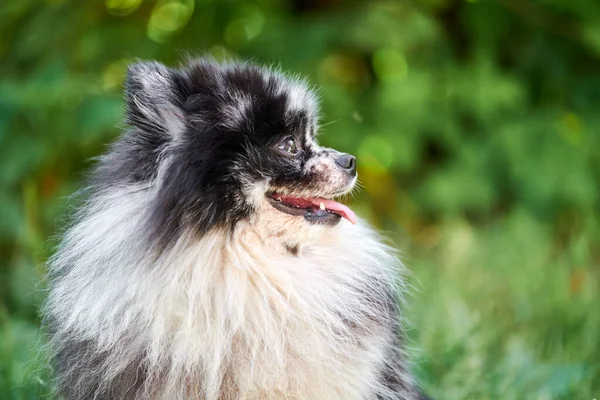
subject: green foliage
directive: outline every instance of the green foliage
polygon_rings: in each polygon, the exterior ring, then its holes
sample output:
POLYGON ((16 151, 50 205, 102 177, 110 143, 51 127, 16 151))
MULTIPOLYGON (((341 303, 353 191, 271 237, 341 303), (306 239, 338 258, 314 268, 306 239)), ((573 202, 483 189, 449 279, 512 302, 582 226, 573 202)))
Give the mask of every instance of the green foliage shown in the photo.
POLYGON ((439 399, 590 399, 600 396, 600 194, 600 3, 581 0, 415 0, 409 1, 193 0, 21 0, 2 2, 0 12, 0 398, 30 399, 49 393, 47 365, 35 366, 41 337, 37 310, 43 297, 43 264, 61 227, 68 196, 80 187, 84 171, 120 130, 122 82, 127 63, 141 57, 176 64, 188 54, 249 58, 307 75, 320 90, 323 106, 322 143, 357 154, 363 191, 352 202, 354 208, 389 233, 404 249, 416 289, 410 303, 412 346, 421 350, 416 371, 429 392, 439 399))

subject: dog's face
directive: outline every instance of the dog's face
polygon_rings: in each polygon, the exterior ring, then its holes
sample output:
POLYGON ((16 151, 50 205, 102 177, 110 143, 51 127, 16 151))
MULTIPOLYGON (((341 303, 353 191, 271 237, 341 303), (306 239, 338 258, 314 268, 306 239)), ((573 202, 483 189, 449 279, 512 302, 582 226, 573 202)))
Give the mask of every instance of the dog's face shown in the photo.
POLYGON ((318 146, 316 139, 318 105, 313 95, 302 82, 256 66, 245 64, 222 65, 212 61, 201 60, 190 63, 185 69, 173 70, 156 63, 139 63, 130 68, 127 80, 127 120, 135 128, 126 135, 106 158, 99 178, 107 181, 147 182, 156 192, 151 212, 152 230, 164 241, 170 241, 187 229, 203 233, 217 226, 233 226, 245 218, 257 222, 306 229, 334 226, 343 218, 355 224, 354 212, 332 199, 351 190, 356 181, 356 164, 354 156, 318 146))

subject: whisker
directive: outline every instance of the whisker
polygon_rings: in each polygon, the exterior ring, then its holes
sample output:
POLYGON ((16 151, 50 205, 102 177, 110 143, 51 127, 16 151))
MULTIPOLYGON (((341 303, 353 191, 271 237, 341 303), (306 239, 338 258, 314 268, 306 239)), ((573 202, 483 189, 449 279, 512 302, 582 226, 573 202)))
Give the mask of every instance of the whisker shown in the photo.
POLYGON ((322 128, 341 121, 341 119, 336 119, 338 120, 333 120, 328 122, 324 124, 322 124, 318 127, 321 128, 322 128))

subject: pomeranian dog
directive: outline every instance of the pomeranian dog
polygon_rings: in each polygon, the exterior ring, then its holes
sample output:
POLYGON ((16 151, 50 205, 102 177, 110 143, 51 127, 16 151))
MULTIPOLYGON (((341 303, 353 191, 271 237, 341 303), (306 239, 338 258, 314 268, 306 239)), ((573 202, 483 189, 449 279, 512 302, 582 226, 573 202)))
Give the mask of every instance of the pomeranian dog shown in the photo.
POLYGON ((402 284, 398 280, 402 267, 391 248, 346 206, 333 199, 351 191, 357 180, 356 157, 317 145, 318 101, 304 81, 249 63, 219 63, 210 59, 198 59, 177 70, 155 62, 141 62, 130 66, 126 80, 126 121, 130 127, 100 159, 90 178, 86 198, 49 265, 50 291, 44 312, 61 396, 68 399, 188 399, 192 400, 295 399, 330 400, 419 399, 402 346, 399 306, 402 284))

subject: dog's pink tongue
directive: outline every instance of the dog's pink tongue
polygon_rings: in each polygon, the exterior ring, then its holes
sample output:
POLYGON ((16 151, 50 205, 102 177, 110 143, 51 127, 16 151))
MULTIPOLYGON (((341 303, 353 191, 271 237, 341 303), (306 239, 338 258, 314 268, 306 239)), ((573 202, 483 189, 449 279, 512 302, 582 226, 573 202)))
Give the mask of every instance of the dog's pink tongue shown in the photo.
POLYGON ((354 212, 348 207, 344 205, 333 200, 321 198, 312 198, 311 200, 316 207, 320 207, 321 202, 327 210, 334 211, 353 224, 356 224, 356 216, 354 212))

